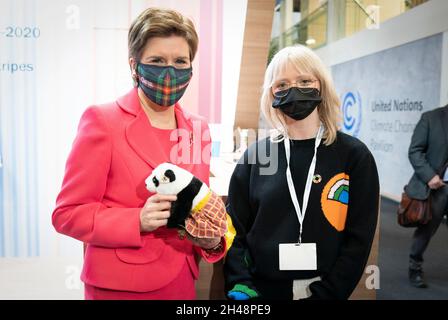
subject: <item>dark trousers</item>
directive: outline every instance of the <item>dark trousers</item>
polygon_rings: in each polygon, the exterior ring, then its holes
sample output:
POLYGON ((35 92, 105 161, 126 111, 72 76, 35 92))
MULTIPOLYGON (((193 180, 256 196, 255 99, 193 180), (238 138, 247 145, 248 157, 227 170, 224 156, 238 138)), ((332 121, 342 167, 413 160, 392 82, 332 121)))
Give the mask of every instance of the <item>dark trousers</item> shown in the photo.
POLYGON ((410 255, 411 263, 422 265, 421 264, 423 261, 423 255, 432 237, 436 232, 442 220, 444 215, 447 214, 448 208, 448 186, 445 186, 432 192, 432 204, 431 202, 432 210, 432 220, 428 224, 419 226, 414 232, 410 255))
POLYGON ((264 300, 293 300, 293 280, 262 280, 258 278, 254 278, 254 284, 257 290, 260 294, 260 298, 264 300))

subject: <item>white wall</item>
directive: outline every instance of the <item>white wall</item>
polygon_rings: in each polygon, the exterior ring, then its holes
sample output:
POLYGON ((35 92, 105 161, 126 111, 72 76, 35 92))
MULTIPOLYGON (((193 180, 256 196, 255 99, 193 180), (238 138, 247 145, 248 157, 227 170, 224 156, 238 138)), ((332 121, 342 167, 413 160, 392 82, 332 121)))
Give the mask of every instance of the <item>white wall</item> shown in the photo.
POLYGON ((213 140, 221 140, 221 151, 227 152, 233 150, 233 127, 235 120, 239 79, 245 26, 245 20, 247 8, 247 0, 225 0, 223 4, 223 56, 222 79, 222 123, 216 127, 216 131, 213 131, 213 126, 211 126, 212 136, 213 140))

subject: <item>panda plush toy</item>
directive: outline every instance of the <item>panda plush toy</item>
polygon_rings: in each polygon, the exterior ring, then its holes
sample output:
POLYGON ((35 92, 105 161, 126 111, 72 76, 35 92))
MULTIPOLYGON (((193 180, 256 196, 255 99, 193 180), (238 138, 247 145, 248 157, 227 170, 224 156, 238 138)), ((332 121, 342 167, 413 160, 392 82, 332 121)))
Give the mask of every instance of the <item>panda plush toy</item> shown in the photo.
POLYGON ((155 168, 151 174, 145 181, 146 187, 151 193, 155 193, 167 195, 177 195, 177 200, 172 202, 170 212, 171 213, 167 223, 167 228, 177 228, 186 230, 192 236, 198 238, 212 238, 224 236, 227 230, 227 220, 225 206, 220 197, 210 190, 208 186, 188 171, 173 164, 165 162, 155 168))

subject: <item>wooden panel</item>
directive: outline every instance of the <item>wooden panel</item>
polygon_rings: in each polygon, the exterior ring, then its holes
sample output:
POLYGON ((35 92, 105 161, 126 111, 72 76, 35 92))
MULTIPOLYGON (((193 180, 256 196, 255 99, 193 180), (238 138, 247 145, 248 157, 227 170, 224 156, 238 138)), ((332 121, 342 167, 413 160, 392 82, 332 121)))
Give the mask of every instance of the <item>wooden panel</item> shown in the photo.
MULTIPOLYGON (((196 294, 198 300, 222 300, 226 299, 224 293, 224 286, 223 263, 223 259, 219 262, 214 264, 209 264, 202 259, 199 264, 199 278, 196 284, 196 294)), ((222 196, 221 197, 225 204, 227 200, 226 195, 222 196)))
MULTIPOLYGON (((368 289, 366 286, 366 279, 371 275, 364 273, 363 276, 352 294, 349 300, 376 300, 376 290, 372 289, 368 289)), ((378 266, 379 239, 380 221, 380 211, 378 215, 378 220, 375 234, 370 254, 368 259, 367 266, 378 266)), ((381 204, 380 202, 378 208, 381 208, 381 204)))
POLYGON ((259 113, 259 104, 264 75, 267 64, 267 60, 270 42, 275 2, 274 0, 248 0, 248 4, 246 17, 241 64, 235 122, 235 127, 247 128, 258 129, 259 113))
POLYGON ((216 287, 216 275, 214 275, 213 266, 212 264, 207 263, 203 260, 201 260, 199 266, 199 278, 196 282, 196 295, 198 300, 209 300, 210 298, 211 287, 216 287), (212 282, 212 277, 214 278, 212 282))

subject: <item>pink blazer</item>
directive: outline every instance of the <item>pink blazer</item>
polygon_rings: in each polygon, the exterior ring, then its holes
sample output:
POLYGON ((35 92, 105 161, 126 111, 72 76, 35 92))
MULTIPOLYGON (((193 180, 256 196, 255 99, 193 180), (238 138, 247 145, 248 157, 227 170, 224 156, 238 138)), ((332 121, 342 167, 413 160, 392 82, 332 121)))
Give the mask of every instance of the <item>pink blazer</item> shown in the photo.
MULTIPOLYGON (((144 180, 158 164, 169 160, 162 152, 158 152, 165 142, 154 138, 149 121, 139 102, 136 88, 114 102, 103 105, 89 107, 82 116, 76 137, 66 164, 66 169, 61 190, 56 201, 56 207, 52 216, 53 225, 58 232, 80 240, 86 244, 85 259, 81 279, 92 286, 124 291, 145 292, 159 289, 165 286, 177 276, 186 261, 189 265, 195 278, 198 277, 198 257, 201 256, 209 262, 215 262, 221 259, 223 254, 210 256, 187 240, 180 239, 176 230, 163 227, 148 233, 140 233, 140 211, 150 194, 146 189, 144 180)), ((187 113, 176 104, 174 108, 178 127, 184 133, 181 139, 188 139, 193 143, 184 152, 190 154, 192 161, 187 164, 177 163, 203 181, 209 184, 210 136, 207 123, 202 119, 187 113)))

